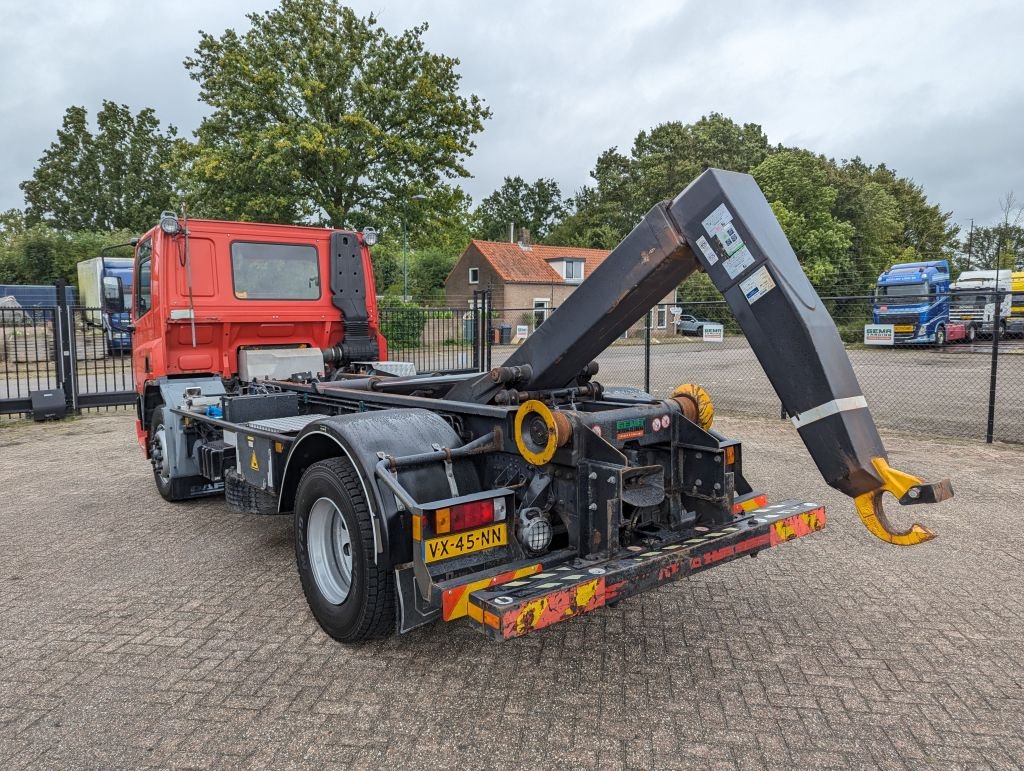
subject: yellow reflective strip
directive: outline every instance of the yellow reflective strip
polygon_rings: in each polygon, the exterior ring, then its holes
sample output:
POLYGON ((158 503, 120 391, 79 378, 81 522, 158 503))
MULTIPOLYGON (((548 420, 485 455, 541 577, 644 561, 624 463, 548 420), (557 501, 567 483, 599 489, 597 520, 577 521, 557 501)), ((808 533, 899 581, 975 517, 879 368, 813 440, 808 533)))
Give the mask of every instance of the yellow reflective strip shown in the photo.
POLYGON ((472 619, 480 623, 483 623, 483 609, 476 605, 470 604, 468 606, 468 616, 472 619))

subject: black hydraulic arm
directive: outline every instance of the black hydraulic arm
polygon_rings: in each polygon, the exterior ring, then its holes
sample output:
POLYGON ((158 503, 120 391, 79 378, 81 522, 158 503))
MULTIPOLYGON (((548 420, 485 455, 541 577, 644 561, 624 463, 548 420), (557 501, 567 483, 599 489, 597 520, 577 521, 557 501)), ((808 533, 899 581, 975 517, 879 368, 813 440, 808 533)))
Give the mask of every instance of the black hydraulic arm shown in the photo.
MULTIPOLYGON (((502 369, 520 368, 525 374, 516 386, 522 390, 562 388, 574 381, 584 368, 699 266, 694 254, 684 241, 669 214, 667 205, 663 203, 655 206, 598 267, 506 361, 502 369)), ((446 398, 488 403, 503 386, 486 373, 481 378, 456 385, 446 398)))
MULTIPOLYGON (((885 518, 880 496, 888 491, 904 504, 934 502, 953 496, 949 480, 930 484, 888 467, 886 452, 833 320, 803 272, 794 253, 763 194, 750 175, 709 169, 668 204, 657 204, 607 259, 505 363, 505 371, 518 367, 522 375, 517 387, 524 390, 566 387, 601 352, 695 269, 704 270, 722 293, 826 482, 856 500, 859 514, 872 533, 894 544, 914 544, 934 536, 918 524, 904 532, 894 531, 885 518)), ((454 386, 447 398, 487 403, 503 387, 486 375, 454 386)))

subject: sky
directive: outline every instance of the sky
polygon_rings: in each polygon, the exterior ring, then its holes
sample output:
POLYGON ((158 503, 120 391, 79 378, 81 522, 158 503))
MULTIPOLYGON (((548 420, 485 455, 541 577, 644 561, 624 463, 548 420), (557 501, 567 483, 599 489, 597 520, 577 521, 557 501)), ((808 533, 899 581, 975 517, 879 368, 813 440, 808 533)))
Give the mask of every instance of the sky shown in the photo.
MULTIPOLYGON (((1018 0, 843 2, 728 0, 541 1, 495 2, 460 0, 351 0, 359 14, 374 13, 392 34, 426 20, 428 48, 461 59, 462 91, 481 96, 493 112, 467 165, 473 176, 461 184, 476 202, 501 185, 504 176, 553 177, 567 196, 587 182, 597 154, 614 145, 627 152, 637 132, 669 120, 691 122, 715 110, 739 122, 760 123, 771 142, 804 147, 838 159, 859 156, 870 164, 885 163, 916 182, 961 225, 988 224, 1000 219, 999 199, 1011 189, 1024 199, 1024 157, 1020 139, 1024 108, 1024 4, 1018 0)), ((246 13, 272 8, 273 0, 65 0, 0 0, 0 211, 24 205, 18 183, 30 177, 36 161, 52 140, 68 105, 84 105, 93 115, 103 99, 156 110, 158 117, 190 136, 206 112, 181 62, 194 50, 200 29, 218 35, 226 28, 246 29, 246 13)))

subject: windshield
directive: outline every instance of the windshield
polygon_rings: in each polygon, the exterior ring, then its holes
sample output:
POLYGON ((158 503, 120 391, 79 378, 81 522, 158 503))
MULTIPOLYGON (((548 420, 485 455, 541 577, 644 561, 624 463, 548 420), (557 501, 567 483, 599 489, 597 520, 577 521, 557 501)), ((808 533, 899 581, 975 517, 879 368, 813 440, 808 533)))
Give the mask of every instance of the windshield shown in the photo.
POLYGON ((928 293, 928 286, 924 283, 916 283, 912 284, 888 285, 878 287, 878 297, 905 297, 918 296, 925 297, 928 293))

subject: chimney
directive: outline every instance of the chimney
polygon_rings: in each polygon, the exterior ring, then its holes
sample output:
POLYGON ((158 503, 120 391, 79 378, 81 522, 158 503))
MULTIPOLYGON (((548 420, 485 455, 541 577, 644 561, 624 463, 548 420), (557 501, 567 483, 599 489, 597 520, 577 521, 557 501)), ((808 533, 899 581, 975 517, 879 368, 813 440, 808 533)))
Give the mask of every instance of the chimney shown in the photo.
POLYGON ((519 246, 525 250, 529 250, 531 246, 530 232, 529 228, 524 227, 520 229, 520 235, 519 246))

